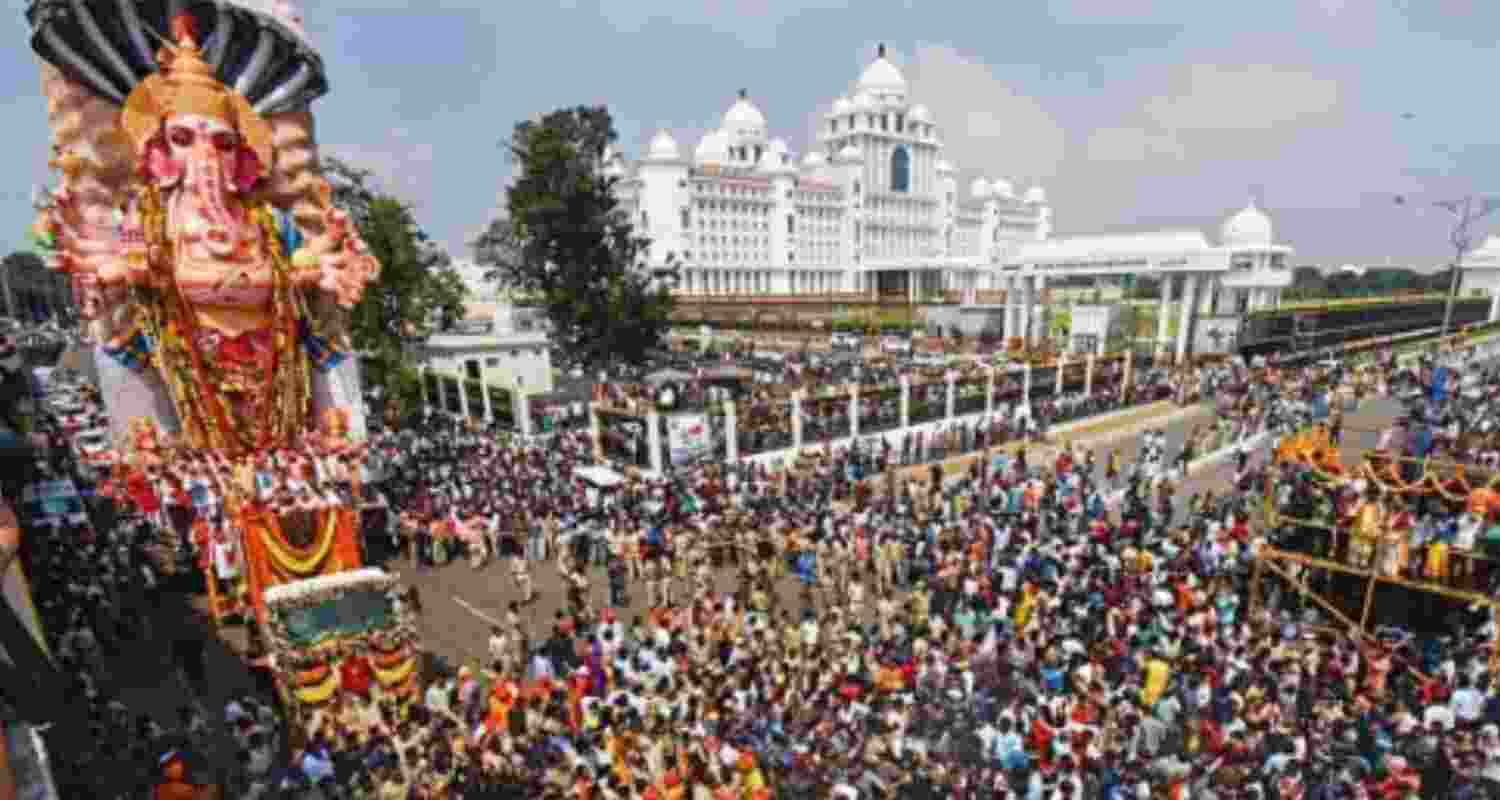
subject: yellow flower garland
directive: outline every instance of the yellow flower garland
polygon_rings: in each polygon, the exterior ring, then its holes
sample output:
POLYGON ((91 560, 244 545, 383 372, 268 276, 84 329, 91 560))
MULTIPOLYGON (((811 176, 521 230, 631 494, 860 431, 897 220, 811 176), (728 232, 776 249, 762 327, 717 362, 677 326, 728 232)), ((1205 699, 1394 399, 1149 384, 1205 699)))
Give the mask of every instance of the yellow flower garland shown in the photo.
POLYGON ((295 695, 301 703, 309 705, 318 705, 327 701, 332 697, 339 687, 339 679, 337 670, 330 670, 327 678, 319 685, 307 687, 300 687, 295 690, 295 695))
POLYGON ((302 558, 292 549, 284 545, 278 536, 267 526, 262 527, 261 534, 275 566, 282 571, 301 576, 313 574, 332 550, 336 538, 337 514, 327 513, 314 551, 310 556, 302 558))
POLYGON ((402 665, 390 670, 384 670, 377 666, 372 667, 374 674, 381 685, 388 688, 396 685, 404 681, 413 674, 417 664, 416 657, 410 657, 402 665))

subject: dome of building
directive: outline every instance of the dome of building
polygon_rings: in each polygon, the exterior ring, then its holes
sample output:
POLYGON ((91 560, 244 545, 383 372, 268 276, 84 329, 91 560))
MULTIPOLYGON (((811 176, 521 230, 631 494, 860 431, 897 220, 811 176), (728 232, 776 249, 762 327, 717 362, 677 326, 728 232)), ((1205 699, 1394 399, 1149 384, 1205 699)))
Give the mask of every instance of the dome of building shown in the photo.
POLYGON ((974 179, 970 185, 970 196, 976 199, 984 199, 989 197, 992 192, 992 188, 984 178, 980 177, 974 179))
POLYGON ((864 70, 857 85, 861 91, 876 95, 906 95, 907 83, 898 68, 886 58, 885 47, 882 43, 878 50, 877 58, 864 70))
POLYGON ((864 91, 856 93, 851 102, 853 107, 857 110, 867 110, 875 108, 877 104, 874 96, 869 93, 864 91))
POLYGON ((1223 245, 1234 247, 1259 247, 1272 245, 1274 241, 1274 230, 1272 221, 1252 200, 1245 208, 1228 219, 1221 228, 1221 241, 1223 245))
POLYGON ((611 160, 605 167, 603 171, 605 176, 616 178, 622 178, 628 173, 625 167, 619 160, 611 160))
POLYGON ((1047 198, 1045 190, 1039 186, 1034 186, 1026 191, 1023 199, 1025 203, 1038 205, 1047 203, 1047 198))
POLYGON ((991 189, 993 194, 998 197, 1007 199, 1011 199, 1015 197, 1015 192, 1013 184, 1009 181, 999 177, 991 182, 991 189))
POLYGON ((841 96, 834 101, 831 112, 832 115, 843 115, 854 112, 855 108, 854 103, 847 97, 841 96))
POLYGON ((932 116, 930 110, 924 105, 919 103, 911 108, 908 114, 910 120, 916 122, 928 123, 932 122, 932 116))
POLYGON ((814 150, 808 152, 803 158, 801 162, 802 166, 809 168, 821 167, 827 163, 826 157, 819 151, 814 150))
POLYGON ((695 150, 695 161, 704 164, 721 164, 728 160, 728 136, 721 130, 715 130, 705 135, 695 150))
POLYGON ((848 163, 857 163, 863 161, 863 153, 857 148, 851 144, 845 146, 838 154, 838 161, 848 163))
POLYGON ((736 134, 763 134, 766 128, 766 119, 760 110, 749 100, 747 92, 741 90, 739 96, 733 105, 724 114, 721 124, 722 130, 736 134))
POLYGON ((664 129, 657 132, 649 144, 647 158, 654 161, 669 160, 675 160, 681 157, 679 148, 675 140, 668 131, 664 129))
POLYGON ((952 175, 955 171, 954 166, 949 162, 945 160, 938 160, 935 166, 937 173, 941 175, 952 175))

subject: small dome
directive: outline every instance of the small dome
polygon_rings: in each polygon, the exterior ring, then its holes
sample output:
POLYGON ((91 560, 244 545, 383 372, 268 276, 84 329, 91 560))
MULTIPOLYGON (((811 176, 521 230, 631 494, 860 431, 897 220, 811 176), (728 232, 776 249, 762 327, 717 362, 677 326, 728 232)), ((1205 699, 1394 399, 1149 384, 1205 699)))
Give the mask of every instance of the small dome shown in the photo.
POLYGON ((1274 230, 1272 220, 1251 201, 1249 205, 1226 221, 1221 229, 1222 245, 1233 247, 1259 247, 1270 246, 1274 241, 1274 230))
POLYGON ((769 143, 769 151, 778 155, 786 155, 789 151, 788 145, 784 139, 776 138, 769 143))
POLYGON ((931 112, 924 104, 917 104, 911 108, 908 114, 910 120, 916 122, 928 123, 932 122, 931 112))
POLYGON ((803 158, 801 162, 802 166, 809 168, 821 167, 827 163, 826 157, 819 151, 814 150, 807 153, 803 158))
POLYGON ((721 130, 737 134, 745 133, 756 134, 763 134, 766 127, 766 120, 763 114, 749 99, 747 93, 742 90, 737 100, 724 114, 721 124, 721 130))
POLYGON ((856 110, 868 110, 876 107, 877 103, 873 95, 864 91, 860 91, 853 97, 852 104, 856 110))
POLYGON ((970 185, 970 196, 976 199, 984 199, 989 197, 992 192, 992 188, 984 178, 980 177, 973 180, 970 185))
POLYGON ((991 181, 991 189, 994 196, 1006 199, 1012 199, 1015 195, 1013 184, 1007 180, 1001 178, 991 181))
POLYGON ((845 146, 838 154, 838 161, 848 163, 857 163, 863 161, 863 154, 858 148, 851 144, 845 146))
POLYGON ((907 89, 907 83, 898 68, 886 58, 884 44, 878 48, 877 58, 863 71, 858 83, 858 88, 863 92, 868 92, 875 95, 894 95, 905 96, 907 89))
POLYGON ((699 144, 695 152, 695 160, 703 164, 722 164, 728 160, 728 136, 721 130, 715 130, 705 135, 699 144))
POLYGON ((1026 191, 1024 198, 1024 202, 1028 204, 1045 204, 1048 200, 1044 189, 1039 186, 1034 186, 1026 191))
POLYGON ((652 160, 675 160, 680 158, 680 152, 676 142, 669 132, 664 129, 656 133, 649 145, 647 159, 652 160))
POLYGON ((855 105, 847 97, 841 96, 834 101, 831 112, 832 115, 843 115, 851 113, 855 110, 855 105))
POLYGON ((627 174, 627 170, 623 164, 617 160, 611 160, 605 167, 603 171, 607 177, 622 178, 627 174))
POLYGON ((949 162, 945 160, 938 160, 935 166, 937 173, 941 175, 952 175, 955 171, 954 166, 949 162))

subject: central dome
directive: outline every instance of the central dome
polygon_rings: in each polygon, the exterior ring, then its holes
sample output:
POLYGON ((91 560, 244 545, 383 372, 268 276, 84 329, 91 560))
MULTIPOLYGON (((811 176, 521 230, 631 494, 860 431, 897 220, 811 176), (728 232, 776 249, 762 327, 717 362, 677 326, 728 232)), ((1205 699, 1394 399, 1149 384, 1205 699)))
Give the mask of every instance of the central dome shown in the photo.
POLYGON ((1230 247, 1263 247, 1272 245, 1274 241, 1274 230, 1272 220, 1251 201, 1245 208, 1228 219, 1221 228, 1221 244, 1230 247))
POLYGON ((858 82, 858 90, 875 95, 895 95, 904 96, 907 91, 907 83, 898 68, 886 58, 885 45, 879 46, 877 58, 865 69, 858 82))
POLYGON ((748 98, 748 93, 742 89, 735 103, 727 110, 722 119, 721 129, 732 134, 740 134, 763 135, 766 128, 766 119, 763 114, 748 98))

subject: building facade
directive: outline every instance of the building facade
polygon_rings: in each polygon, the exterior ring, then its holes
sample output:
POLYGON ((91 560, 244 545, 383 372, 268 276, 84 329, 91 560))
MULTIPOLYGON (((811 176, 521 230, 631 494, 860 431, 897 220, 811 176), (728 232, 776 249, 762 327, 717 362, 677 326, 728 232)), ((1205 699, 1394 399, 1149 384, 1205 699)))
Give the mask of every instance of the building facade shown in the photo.
POLYGON ((847 95, 836 98, 822 113, 815 143, 800 157, 771 132, 765 116, 744 90, 690 155, 666 131, 657 132, 638 161, 610 153, 603 169, 616 179, 617 198, 639 231, 653 240, 647 261, 656 266, 673 259, 681 268, 677 291, 685 297, 855 293, 880 301, 922 302, 956 289, 974 303, 982 291, 1004 290, 1008 331, 1030 335, 1018 318, 1053 276, 1096 276, 1107 283, 1135 273, 1161 278, 1196 307, 1236 314, 1276 304, 1292 276, 1286 261, 1291 249, 1274 241, 1271 219, 1253 203, 1224 223, 1216 244, 1200 231, 1165 231, 1123 236, 1053 236, 1053 210, 1042 186, 1019 189, 1006 179, 976 178, 960 188, 957 168, 943 158, 942 128, 932 112, 908 92, 908 83, 881 49, 847 95))

